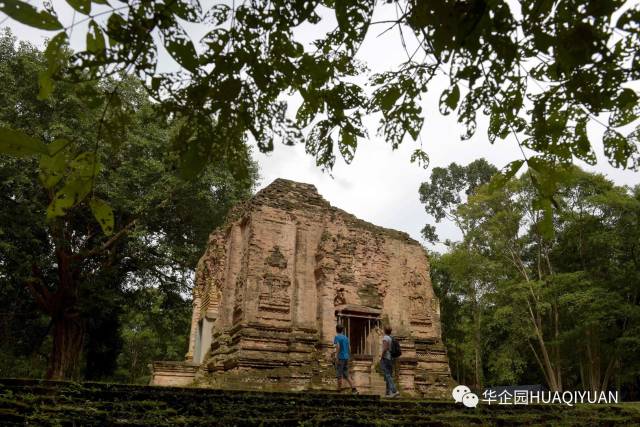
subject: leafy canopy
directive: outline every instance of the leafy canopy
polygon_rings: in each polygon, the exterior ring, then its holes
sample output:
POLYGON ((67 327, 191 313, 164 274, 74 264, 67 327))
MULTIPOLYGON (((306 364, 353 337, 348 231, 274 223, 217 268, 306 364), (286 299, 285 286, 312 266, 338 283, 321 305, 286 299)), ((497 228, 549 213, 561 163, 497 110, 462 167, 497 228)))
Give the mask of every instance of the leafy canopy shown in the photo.
POLYGON ((469 384, 480 376, 488 385, 546 383, 550 389, 608 390, 612 385, 633 388, 639 375, 637 353, 640 340, 640 307, 636 283, 639 276, 640 188, 619 187, 603 176, 571 167, 564 171, 562 182, 555 197, 561 207, 552 216, 553 239, 546 239, 543 234, 544 213, 533 197, 535 191, 528 173, 501 186, 487 184, 476 187, 466 201, 456 202, 455 214, 459 222, 469 230, 460 241, 450 244, 446 253, 430 257, 434 287, 442 301, 444 333, 453 374, 459 382, 469 384))
MULTIPOLYGON (((456 112, 463 130, 461 139, 469 139, 476 131, 478 113, 489 117, 488 139, 492 142, 515 135, 519 145, 538 154, 509 164, 507 172, 513 176, 526 160, 529 167, 546 176, 558 163, 567 164, 577 159, 593 164, 597 159, 586 129, 591 122, 604 127, 604 155, 615 167, 636 169, 638 165, 638 95, 629 85, 640 76, 640 5, 619 0, 528 0, 524 1, 488 0, 402 0, 379 2, 373 0, 313 1, 256 0, 208 5, 197 0, 67 1, 88 25, 85 50, 72 54, 69 66, 67 45, 73 26, 64 28, 50 4, 40 11, 23 1, 6 0, 0 10, 15 20, 52 33, 46 53, 48 69, 39 76, 40 97, 49 97, 57 80, 103 79, 121 72, 138 74, 145 82, 148 93, 159 103, 165 116, 181 119, 182 126, 172 143, 180 152, 185 177, 196 176, 210 158, 223 158, 242 174, 248 162, 246 145, 252 138, 262 152, 270 152, 277 140, 286 144, 303 143, 321 168, 332 168, 338 153, 348 162, 352 161, 359 140, 368 135, 361 119, 372 112, 381 116, 380 131, 394 149, 408 136, 417 140, 425 120, 421 103, 437 75, 447 75, 451 86, 439 95, 441 114, 456 112), (354 56, 367 34, 382 25, 400 33, 399 48, 407 50, 407 60, 396 68, 369 77, 370 92, 352 78, 365 72, 354 56), (295 39, 295 28, 314 25, 334 17, 337 25, 327 33, 319 29, 314 42, 307 47, 295 39), (158 61, 164 50, 181 66, 178 72, 159 72, 158 61), (192 23, 206 27, 210 31, 195 43, 185 28, 192 23), (283 96, 296 93, 304 100, 297 111, 288 111, 283 96), (375 11, 392 19, 373 22, 375 11), (416 51, 408 51, 412 39, 416 51)), ((78 180, 64 192, 60 208, 49 213, 55 216, 86 194, 86 179, 95 175, 91 156, 76 159, 78 180)), ((42 148, 22 136, 3 129, 0 139, 2 152, 41 154, 42 148)), ((112 110, 116 126, 127 118, 115 95, 107 95, 97 127, 112 110)), ((557 179, 553 174, 547 183, 535 183, 547 199, 557 179)), ((428 155, 418 148, 410 159, 428 163, 428 155)), ((98 141, 111 143, 108 132, 99 132, 98 141)))
MULTIPOLYGON (((496 167, 481 158, 465 166, 461 166, 456 163, 452 163, 446 168, 437 167, 433 168, 429 182, 423 182, 419 189, 420 200, 425 206, 425 211, 432 216, 438 223, 445 218, 456 223, 464 235, 469 231, 463 225, 457 210, 460 204, 464 202, 466 198, 472 195, 480 186, 489 182, 498 171, 496 167)), ((439 241, 433 225, 427 223, 421 232, 425 239, 433 243, 439 241)))
MULTIPOLYGON (((195 179, 180 179, 177 153, 167 150, 166 144, 172 134, 178 132, 179 122, 166 120, 149 100, 140 82, 130 76, 117 81, 73 83, 60 82, 47 100, 38 99, 37 75, 47 67, 42 52, 27 43, 18 43, 10 33, 0 34, 0 127, 20 130, 40 150, 38 156, 0 156, 0 305, 4 307, 0 322, 0 341, 7 344, 0 353, 0 360, 16 360, 3 370, 5 376, 43 374, 32 367, 44 364, 23 363, 35 351, 49 353, 49 364, 63 351, 56 344, 55 323, 70 316, 82 328, 83 342, 68 358, 87 360, 82 370, 87 378, 101 378, 113 371, 123 339, 126 352, 133 345, 127 330, 134 328, 130 314, 144 308, 147 292, 162 302, 164 316, 177 327, 162 330, 156 322, 158 340, 146 354, 164 358, 182 350, 162 350, 163 346, 177 336, 178 327, 189 319, 190 305, 180 296, 187 291, 192 273, 211 230, 222 224, 229 208, 250 195, 257 175, 255 164, 251 163, 248 180, 235 179, 228 164, 211 161, 195 179), (118 84, 118 96, 127 115, 126 127, 118 127, 119 149, 115 151, 101 145, 96 149, 95 117, 103 111, 101 105, 92 104, 84 94, 110 91, 118 84), (73 166, 94 155, 98 176, 85 201, 65 210, 65 216, 48 218, 43 213, 59 207, 58 194, 79 176, 73 166), (104 222, 95 221, 101 210, 109 213, 104 222), (113 236, 104 236, 104 227, 113 228, 113 236), (64 134, 66 142, 61 148, 56 146, 64 134), (110 201, 108 210, 103 205, 104 199, 110 201), (155 291, 144 291, 151 286, 155 291)), ((122 362, 138 375, 146 370, 147 358, 143 364, 122 362)))

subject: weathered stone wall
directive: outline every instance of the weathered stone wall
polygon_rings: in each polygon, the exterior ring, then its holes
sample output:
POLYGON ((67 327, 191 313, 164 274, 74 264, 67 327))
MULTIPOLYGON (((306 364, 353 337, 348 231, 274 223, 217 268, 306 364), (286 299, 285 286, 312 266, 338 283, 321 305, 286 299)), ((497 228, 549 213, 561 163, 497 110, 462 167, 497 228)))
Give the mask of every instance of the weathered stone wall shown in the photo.
MULTIPOLYGON (((431 285, 427 254, 420 244, 404 233, 375 226, 332 206, 320 196, 312 185, 278 179, 247 202, 231 211, 226 226, 213 232, 197 270, 190 347, 186 359, 201 366, 198 377, 201 384, 233 388, 271 387, 285 389, 325 388, 332 385, 333 373, 328 361, 336 325, 336 310, 347 307, 379 314, 382 323, 391 325, 403 348, 403 355, 398 364, 399 381, 404 391, 415 394, 436 395, 446 391, 450 378, 448 364, 441 338, 439 306, 431 285)), ((382 386, 371 362, 375 357, 357 362, 356 375, 361 386, 373 392, 382 386)), ((369 337, 379 353, 380 330, 374 330, 369 337)))

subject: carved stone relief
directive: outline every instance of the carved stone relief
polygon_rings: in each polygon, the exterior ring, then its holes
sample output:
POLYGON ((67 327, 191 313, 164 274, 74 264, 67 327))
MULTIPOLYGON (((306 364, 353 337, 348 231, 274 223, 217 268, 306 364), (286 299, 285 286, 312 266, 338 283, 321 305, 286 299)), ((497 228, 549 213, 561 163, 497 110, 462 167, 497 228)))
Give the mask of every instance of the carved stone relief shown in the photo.
POLYGON ((414 271, 410 275, 409 279, 406 285, 409 290, 410 312, 410 320, 412 324, 419 325, 427 325, 431 324, 431 314, 433 311, 432 304, 432 300, 425 295, 426 288, 423 283, 419 274, 414 271))
POLYGON ((376 308, 382 308, 382 296, 379 290, 379 285, 374 283, 367 283, 358 288, 357 292, 360 299, 361 304, 364 306, 376 308))
POLYGON ((430 323, 431 317, 429 311, 429 307, 428 300, 426 297, 419 295, 415 295, 410 298, 410 318, 412 323, 430 323))
POLYGON ((259 303, 259 309, 264 311, 289 312, 291 300, 289 294, 289 289, 291 285, 291 281, 287 273, 287 260, 280 250, 279 246, 274 246, 268 257, 265 259, 265 272, 263 276, 260 288, 259 303))
POLYGON ((334 305, 337 306, 346 304, 346 298, 344 292, 344 288, 338 288, 340 289, 336 289, 336 294, 334 300, 334 305))

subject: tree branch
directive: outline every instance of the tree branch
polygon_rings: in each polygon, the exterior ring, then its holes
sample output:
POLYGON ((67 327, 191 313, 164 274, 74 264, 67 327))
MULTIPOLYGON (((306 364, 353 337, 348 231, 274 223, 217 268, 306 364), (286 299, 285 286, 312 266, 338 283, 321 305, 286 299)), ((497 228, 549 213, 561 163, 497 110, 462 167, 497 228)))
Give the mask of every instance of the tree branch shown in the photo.
POLYGON ((100 254, 112 247, 118 240, 129 232, 131 228, 135 226, 137 219, 135 219, 130 222, 123 228, 119 232, 115 234, 108 240, 104 244, 89 251, 79 253, 73 257, 77 260, 89 258, 100 254))
POLYGON ((28 290, 35 300, 38 306, 46 313, 50 313, 50 303, 51 295, 49 291, 42 283, 42 275, 40 271, 35 264, 32 267, 33 277, 27 279, 24 283, 28 290))

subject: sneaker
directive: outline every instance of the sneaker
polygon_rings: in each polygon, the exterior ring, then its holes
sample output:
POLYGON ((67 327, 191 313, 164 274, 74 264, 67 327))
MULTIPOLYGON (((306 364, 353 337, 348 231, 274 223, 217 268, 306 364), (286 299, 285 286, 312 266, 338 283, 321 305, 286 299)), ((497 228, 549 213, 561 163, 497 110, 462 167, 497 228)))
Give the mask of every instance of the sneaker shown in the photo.
POLYGON ((395 398, 399 396, 400 396, 400 392, 399 391, 395 391, 397 392, 391 394, 391 395, 388 396, 391 398, 395 398))
POLYGON ((357 389, 356 388, 352 388, 352 394, 355 395, 359 395, 359 393, 357 389))

